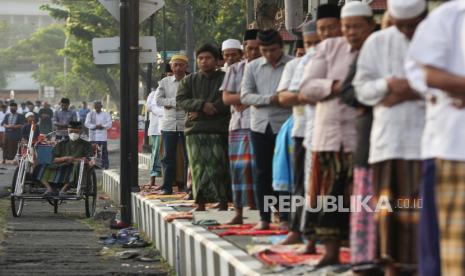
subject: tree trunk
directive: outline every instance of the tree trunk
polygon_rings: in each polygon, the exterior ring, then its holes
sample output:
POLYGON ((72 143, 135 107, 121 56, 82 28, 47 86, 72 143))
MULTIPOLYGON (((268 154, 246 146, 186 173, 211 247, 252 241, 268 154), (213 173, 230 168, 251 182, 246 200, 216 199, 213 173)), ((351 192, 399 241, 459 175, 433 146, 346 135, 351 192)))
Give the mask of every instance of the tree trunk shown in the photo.
POLYGON ((276 26, 276 22, 275 18, 277 13, 279 9, 277 3, 270 3, 270 1, 264 0, 254 0, 255 15, 257 26, 260 29, 266 30, 267 29, 275 29, 279 26, 276 26))

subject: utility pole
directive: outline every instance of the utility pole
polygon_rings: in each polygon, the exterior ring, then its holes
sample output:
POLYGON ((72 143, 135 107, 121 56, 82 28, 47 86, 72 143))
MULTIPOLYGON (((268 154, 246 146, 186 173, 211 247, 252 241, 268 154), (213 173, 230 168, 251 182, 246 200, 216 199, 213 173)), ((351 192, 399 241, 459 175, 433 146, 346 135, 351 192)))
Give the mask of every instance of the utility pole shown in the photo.
POLYGON ((189 0, 187 2, 186 0, 185 13, 185 21, 186 43, 186 56, 187 54, 189 60, 190 72, 194 73, 196 69, 195 63, 194 50, 195 45, 194 44, 194 29, 193 24, 194 26, 193 17, 193 11, 192 2, 189 0))
MULTIPOLYGON (((152 81, 153 63, 148 63, 147 68, 146 89, 145 98, 147 99, 149 94, 151 93, 152 87, 152 81)), ((145 131, 143 148, 143 152, 151 152, 151 147, 147 140, 149 140, 148 133, 150 114, 147 114, 147 119, 145 125, 145 131)), ((153 24, 154 20, 154 15, 153 13, 150 17, 149 22, 149 36, 153 36, 154 32, 153 24)))
POLYGON ((120 35, 121 39, 120 50, 120 75, 120 91, 121 136, 120 139, 121 146, 120 157, 120 178, 121 218, 124 224, 131 225, 131 192, 139 191, 138 180, 138 151, 137 147, 138 131, 138 76, 139 54, 139 0, 120 0, 120 35))

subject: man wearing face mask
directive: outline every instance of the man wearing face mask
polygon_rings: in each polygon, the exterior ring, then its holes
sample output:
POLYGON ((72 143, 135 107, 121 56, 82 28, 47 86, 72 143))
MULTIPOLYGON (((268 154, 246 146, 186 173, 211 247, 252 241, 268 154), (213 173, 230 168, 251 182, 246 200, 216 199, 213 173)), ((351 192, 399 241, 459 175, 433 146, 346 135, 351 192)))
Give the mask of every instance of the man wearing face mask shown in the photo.
POLYGON ((5 129, 4 145, 3 152, 3 160, 13 160, 16 154, 18 148, 18 143, 21 138, 21 130, 22 126, 25 122, 25 118, 22 114, 18 114, 17 111, 18 105, 14 102, 10 102, 10 113, 6 115, 1 124, 5 129))
POLYGON ((93 156, 92 144, 80 138, 80 134, 82 131, 82 122, 71 121, 68 126, 68 134, 69 138, 58 143, 54 148, 52 152, 53 158, 52 164, 41 168, 36 174, 36 179, 42 183, 47 189, 43 196, 47 197, 59 195, 64 197, 70 184, 77 180, 79 166, 78 165, 80 160, 89 158, 93 156), (64 184, 59 193, 53 189, 50 183, 55 183, 64 184))
MULTIPOLYGON (((314 47, 321 41, 316 31, 316 22, 312 21, 304 24, 302 29, 303 41, 307 54, 303 58, 294 60, 297 64, 286 87, 278 88, 280 103, 284 106, 293 107, 294 125, 292 131, 292 137, 294 141, 294 149, 293 153, 294 163, 293 170, 294 180, 292 194, 294 196, 304 196, 304 169, 305 149, 303 143, 307 119, 305 115, 305 102, 299 100, 298 94, 300 81, 302 77, 305 66, 313 55, 314 47)), ((300 228, 302 211, 303 207, 297 207, 296 211, 291 213, 290 224, 289 228, 290 232, 282 244, 290 244, 302 241, 300 228)), ((291 60, 286 67, 293 63, 291 60)))

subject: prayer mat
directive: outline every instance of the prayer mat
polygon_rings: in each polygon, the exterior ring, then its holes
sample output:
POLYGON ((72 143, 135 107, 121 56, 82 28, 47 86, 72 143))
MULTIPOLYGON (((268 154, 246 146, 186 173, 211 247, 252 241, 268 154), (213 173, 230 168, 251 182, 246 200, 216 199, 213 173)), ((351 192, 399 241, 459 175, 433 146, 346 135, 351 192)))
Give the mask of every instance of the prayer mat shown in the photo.
POLYGON ((175 213, 169 214, 163 218, 165 221, 169 223, 177 219, 193 219, 193 214, 190 212, 177 212, 175 213))

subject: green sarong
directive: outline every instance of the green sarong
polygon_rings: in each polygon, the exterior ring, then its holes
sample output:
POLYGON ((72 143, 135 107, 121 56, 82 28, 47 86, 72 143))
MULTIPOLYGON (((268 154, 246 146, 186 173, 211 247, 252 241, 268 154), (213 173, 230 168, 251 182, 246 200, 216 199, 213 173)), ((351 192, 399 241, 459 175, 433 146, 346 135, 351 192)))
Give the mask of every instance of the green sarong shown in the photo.
POLYGON ((231 189, 231 184, 229 168, 228 151, 228 136, 225 134, 191 134, 186 137, 186 143, 190 169, 192 174, 192 189, 194 198, 196 203, 228 202, 228 193, 231 189))

